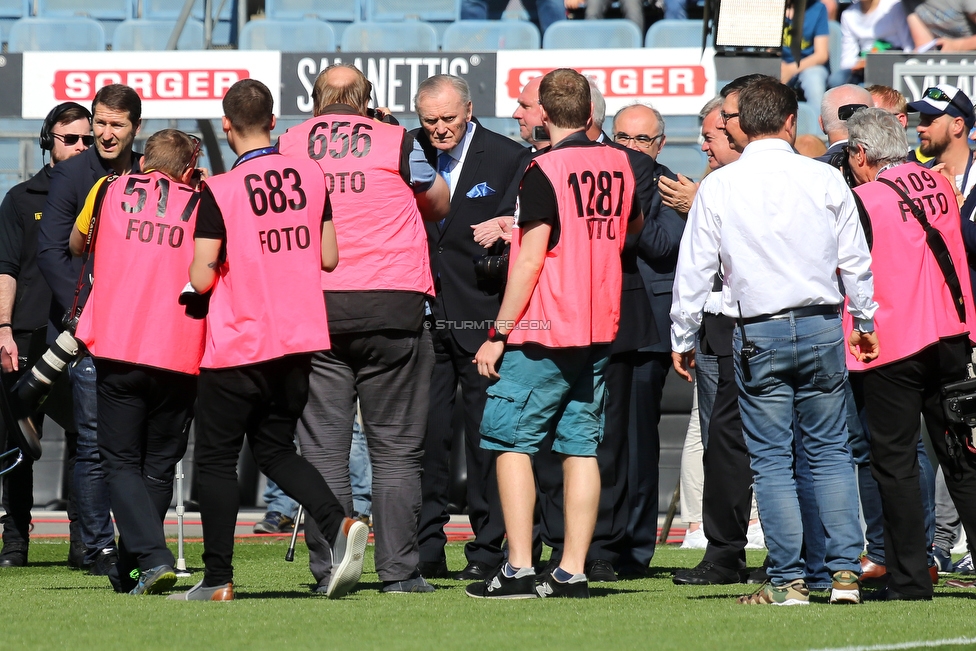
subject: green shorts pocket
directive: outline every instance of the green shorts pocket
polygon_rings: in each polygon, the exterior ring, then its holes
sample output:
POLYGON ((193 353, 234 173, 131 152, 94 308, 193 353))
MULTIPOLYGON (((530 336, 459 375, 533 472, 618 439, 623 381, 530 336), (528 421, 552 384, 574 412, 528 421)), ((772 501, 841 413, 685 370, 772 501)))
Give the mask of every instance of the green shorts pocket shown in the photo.
POLYGON ((487 400, 481 425, 481 435, 485 437, 508 444, 512 444, 516 442, 526 405, 532 392, 532 387, 502 378, 487 388, 487 400))

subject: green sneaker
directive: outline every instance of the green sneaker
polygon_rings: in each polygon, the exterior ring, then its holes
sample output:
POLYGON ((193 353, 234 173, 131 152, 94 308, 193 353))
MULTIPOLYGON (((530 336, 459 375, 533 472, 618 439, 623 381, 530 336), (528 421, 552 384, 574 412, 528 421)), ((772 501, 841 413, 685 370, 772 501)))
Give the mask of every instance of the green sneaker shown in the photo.
POLYGON ((768 582, 763 584, 755 593, 737 598, 737 603, 743 605, 767 605, 782 606, 809 605, 809 591, 803 579, 797 579, 786 585, 782 586, 775 586, 768 582))
POLYGON ((859 604, 861 601, 858 576, 854 572, 848 571, 838 571, 833 574, 833 579, 831 592, 829 602, 831 604, 859 604))

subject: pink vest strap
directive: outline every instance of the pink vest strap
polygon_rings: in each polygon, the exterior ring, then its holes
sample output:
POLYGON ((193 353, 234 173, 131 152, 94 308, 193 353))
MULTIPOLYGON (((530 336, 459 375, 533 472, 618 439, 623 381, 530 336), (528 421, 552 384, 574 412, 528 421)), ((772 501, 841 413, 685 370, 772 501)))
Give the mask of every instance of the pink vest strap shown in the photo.
POLYGON ((204 347, 205 322, 188 318, 177 300, 187 281, 187 270, 193 256, 193 238, 199 195, 189 187, 170 179, 161 172, 153 172, 118 177, 107 189, 98 215, 93 290, 80 319, 76 335, 95 357, 115 360, 197 375, 204 347))

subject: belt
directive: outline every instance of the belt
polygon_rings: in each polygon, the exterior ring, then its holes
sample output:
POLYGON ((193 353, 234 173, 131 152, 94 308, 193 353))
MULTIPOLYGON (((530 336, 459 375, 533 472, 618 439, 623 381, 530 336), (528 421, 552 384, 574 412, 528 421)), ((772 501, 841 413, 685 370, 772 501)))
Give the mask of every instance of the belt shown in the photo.
POLYGON ((744 325, 764 322, 772 320, 815 316, 838 315, 840 311, 840 305, 817 305, 811 306, 789 309, 772 314, 762 315, 741 319, 744 325))

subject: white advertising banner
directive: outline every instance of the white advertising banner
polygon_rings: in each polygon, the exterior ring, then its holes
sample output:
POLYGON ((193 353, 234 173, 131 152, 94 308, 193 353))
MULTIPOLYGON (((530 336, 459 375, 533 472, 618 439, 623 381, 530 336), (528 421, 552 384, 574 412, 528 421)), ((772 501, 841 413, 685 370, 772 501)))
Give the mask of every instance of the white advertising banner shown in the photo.
POLYGON ((280 109, 280 85, 281 53, 276 51, 157 51, 153 52, 26 52, 23 56, 23 118, 43 119, 54 105, 66 101, 73 101, 88 106, 99 88, 114 83, 126 84, 135 89, 143 100, 142 117, 150 119, 217 118, 222 116, 221 100, 225 92, 239 79, 254 78, 266 84, 274 96, 276 115, 280 109))
POLYGON ((607 115, 613 115, 621 108, 635 102, 649 103, 665 115, 695 115, 715 93, 716 78, 713 49, 702 51, 698 48, 634 49, 572 50, 501 50, 497 51, 496 98, 496 117, 510 117, 516 108, 521 88, 531 79, 557 68, 568 67, 594 79, 606 99, 607 115))

